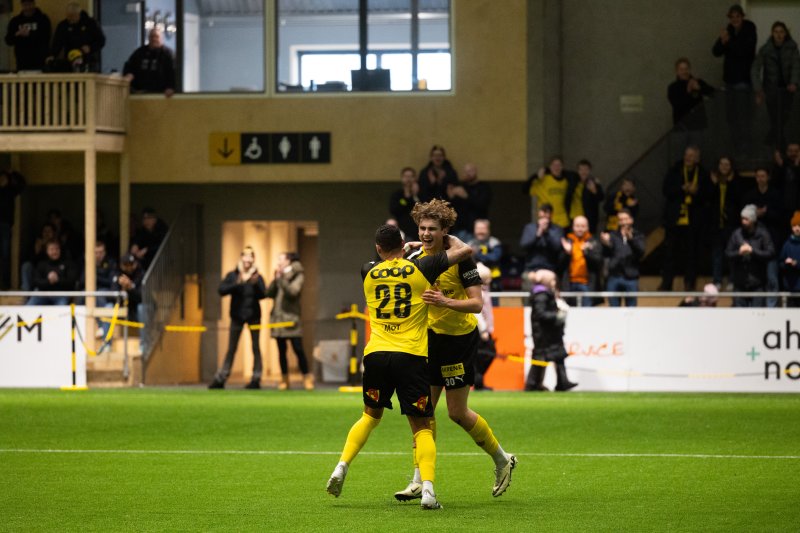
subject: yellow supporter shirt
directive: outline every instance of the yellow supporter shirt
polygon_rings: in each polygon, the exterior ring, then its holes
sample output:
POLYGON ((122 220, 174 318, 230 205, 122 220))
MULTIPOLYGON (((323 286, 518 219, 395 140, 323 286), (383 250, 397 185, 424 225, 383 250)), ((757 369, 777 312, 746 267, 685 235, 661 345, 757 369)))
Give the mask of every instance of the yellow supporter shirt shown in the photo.
POLYGON ((545 174, 543 177, 534 179, 530 189, 530 195, 536 197, 539 206, 545 203, 553 205, 552 223, 566 228, 569 224, 569 219, 564 204, 568 186, 568 181, 565 176, 560 180, 549 174, 545 174))
MULTIPOLYGON (((479 286, 481 283, 475 262, 471 258, 451 266, 442 274, 438 278, 435 284, 444 295, 450 298, 461 300, 468 298, 465 288, 472 286, 479 286)), ((473 331, 477 326, 478 321, 474 314, 461 312, 442 307, 428 306, 428 328, 439 334, 454 335, 464 335, 473 331)), ((426 252, 421 249, 410 257, 427 257, 426 252)))
POLYGON ((583 199, 582 199, 584 188, 584 184, 581 180, 577 185, 573 193, 571 200, 569 215, 570 220, 574 220, 576 217, 585 215, 583 207, 583 199))
POLYGON ((428 306, 423 302, 421 295, 440 274, 446 271, 449 265, 446 254, 442 252, 433 256, 417 259, 397 259, 368 263, 362 267, 363 289, 368 308, 371 332, 370 339, 364 350, 364 355, 379 351, 392 351, 427 357, 427 338, 428 306))

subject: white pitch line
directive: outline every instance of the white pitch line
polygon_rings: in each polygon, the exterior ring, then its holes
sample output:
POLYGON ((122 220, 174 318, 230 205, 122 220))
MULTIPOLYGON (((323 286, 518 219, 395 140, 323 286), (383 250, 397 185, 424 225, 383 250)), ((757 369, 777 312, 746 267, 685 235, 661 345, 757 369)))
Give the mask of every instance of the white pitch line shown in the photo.
MULTIPOLYGON (((152 455, 318 455, 322 456, 333 455, 340 455, 341 452, 336 451, 238 450, 153 450, 119 449, 115 450, 105 449, 0 449, 0 453, 37 454, 129 454, 152 455)), ((749 459, 766 460, 770 459, 787 460, 800 460, 800 455, 750 455, 728 454, 689 454, 667 453, 551 453, 521 452, 514 455, 529 457, 599 458, 667 458, 690 459, 749 459)), ((395 452, 363 451, 358 455, 393 456, 406 456, 409 452, 395 452)), ((486 454, 475 452, 441 452, 437 456, 482 456, 486 454)))

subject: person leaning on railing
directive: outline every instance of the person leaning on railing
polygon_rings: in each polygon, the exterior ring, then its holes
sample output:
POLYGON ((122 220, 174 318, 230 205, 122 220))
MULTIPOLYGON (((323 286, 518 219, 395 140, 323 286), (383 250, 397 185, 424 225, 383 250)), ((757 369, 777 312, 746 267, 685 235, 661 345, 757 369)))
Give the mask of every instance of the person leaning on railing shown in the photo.
MULTIPOLYGON (((56 240, 50 240, 46 246, 46 259, 39 261, 34 270, 33 283, 35 290, 44 291, 74 291, 79 274, 77 266, 70 260, 62 256, 61 244, 56 240)), ((69 297, 59 296, 33 296, 28 300, 28 305, 68 305, 69 297)))

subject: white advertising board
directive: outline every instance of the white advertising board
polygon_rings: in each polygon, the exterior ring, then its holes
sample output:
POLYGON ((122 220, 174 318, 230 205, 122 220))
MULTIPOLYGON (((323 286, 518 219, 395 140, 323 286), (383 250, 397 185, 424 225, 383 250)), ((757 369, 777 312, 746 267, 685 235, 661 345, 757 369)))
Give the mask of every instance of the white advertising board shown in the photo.
MULTIPOLYGON (((565 335, 565 345, 570 356, 566 362, 570 379, 579 383, 579 390, 618 391, 795 392, 800 392, 800 311, 793 309, 614 308, 573 308, 569 310, 565 335)), ((525 324, 527 360, 532 346, 529 324, 525 324)), ((553 371, 548 369, 545 385, 552 387, 556 384, 553 371)), ((526 308, 525 317, 529 316, 530 308, 526 308)))
MULTIPOLYGON (((25 387, 56 388, 72 385, 72 352, 70 306, 0 306, 0 387, 25 387)), ((76 386, 86 386, 86 351, 76 335, 76 386)), ((76 315, 80 317, 84 315, 84 307, 76 307, 76 315)), ((84 319, 78 319, 78 326, 82 329, 84 319)))

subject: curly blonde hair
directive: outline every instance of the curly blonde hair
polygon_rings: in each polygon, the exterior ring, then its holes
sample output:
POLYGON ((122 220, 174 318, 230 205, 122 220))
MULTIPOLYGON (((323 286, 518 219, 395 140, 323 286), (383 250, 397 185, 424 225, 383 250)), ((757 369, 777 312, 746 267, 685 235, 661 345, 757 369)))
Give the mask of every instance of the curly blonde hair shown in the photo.
POLYGON ((452 207, 449 202, 438 199, 434 199, 425 203, 418 203, 412 208, 411 217, 418 226, 422 219, 430 219, 438 221, 441 225, 443 229, 447 229, 452 228, 455 223, 457 216, 456 212, 452 207))

